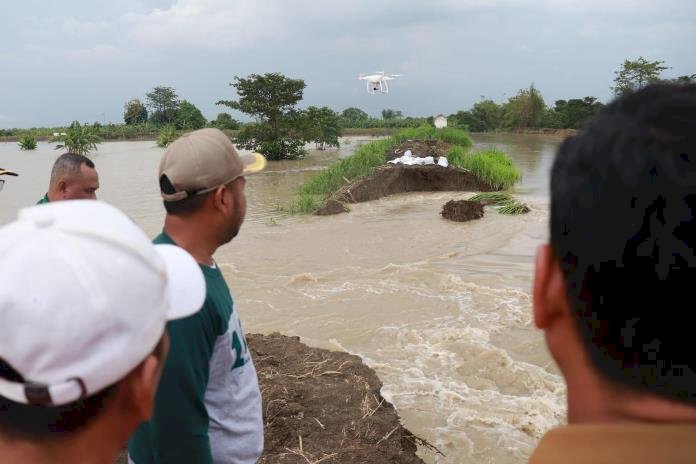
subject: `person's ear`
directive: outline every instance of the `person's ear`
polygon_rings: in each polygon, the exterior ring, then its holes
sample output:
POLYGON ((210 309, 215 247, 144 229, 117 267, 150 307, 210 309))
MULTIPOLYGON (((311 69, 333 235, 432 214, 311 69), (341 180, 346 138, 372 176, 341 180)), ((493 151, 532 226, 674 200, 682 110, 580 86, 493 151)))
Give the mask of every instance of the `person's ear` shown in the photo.
POLYGON ((57 186, 60 193, 60 194, 65 195, 67 192, 67 184, 65 180, 59 180, 57 186))
POLYGON ((558 317, 566 315, 569 309, 564 275, 557 260, 552 248, 549 244, 543 244, 537 250, 533 291, 533 312, 535 325, 541 329, 548 329, 558 317))
POLYGON ((232 183, 225 186, 221 186, 217 188, 214 195, 217 208, 226 213, 235 208, 235 201, 236 201, 234 188, 236 184, 232 183))

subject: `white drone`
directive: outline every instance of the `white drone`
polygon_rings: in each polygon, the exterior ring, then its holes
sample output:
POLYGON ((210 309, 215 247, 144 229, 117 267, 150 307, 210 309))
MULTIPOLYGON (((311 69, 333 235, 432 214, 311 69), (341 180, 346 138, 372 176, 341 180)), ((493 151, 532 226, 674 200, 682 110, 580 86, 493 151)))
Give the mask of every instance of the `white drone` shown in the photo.
POLYGON ((359 74, 359 80, 366 80, 366 88, 368 93, 373 94, 379 91, 381 93, 388 93, 389 91, 387 81, 391 80, 402 75, 398 74, 385 74, 383 70, 370 75, 359 74))

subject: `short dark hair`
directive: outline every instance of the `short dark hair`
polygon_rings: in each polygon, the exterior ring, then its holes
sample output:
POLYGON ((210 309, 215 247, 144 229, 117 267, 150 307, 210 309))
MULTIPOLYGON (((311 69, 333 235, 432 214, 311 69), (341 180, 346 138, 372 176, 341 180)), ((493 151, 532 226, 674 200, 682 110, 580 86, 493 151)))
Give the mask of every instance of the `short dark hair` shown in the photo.
MULTIPOLYGON (((103 412, 115 395, 117 384, 113 384, 90 396, 68 404, 59 406, 43 405, 33 405, 18 403, 0 396, 0 435, 37 441, 62 438, 69 434, 73 434, 88 425, 103 412)), ((25 378, 0 357, 0 377, 13 382, 26 382, 25 378)), ((153 351, 156 356, 161 359, 164 355, 164 335, 158 342, 153 351)))
POLYGON ((80 168, 83 163, 93 170, 95 167, 94 162, 85 156, 71 152, 67 152, 59 156, 54 163, 51 173, 50 183, 53 184, 58 181, 59 178, 67 173, 74 175, 77 175, 81 173, 80 168))
POLYGON ((692 300, 696 283, 696 85, 651 85, 614 101, 606 107, 575 136, 566 140, 560 147, 552 168, 550 229, 551 243, 565 275, 569 302, 576 315, 580 334, 594 367, 606 378, 636 390, 696 404, 696 359, 693 353, 693 327, 687 323, 688 302, 692 300))
MULTIPOLYGON (((208 195, 213 192, 209 192, 204 194, 192 194, 181 200, 175 201, 170 201, 164 200, 163 203, 165 209, 168 214, 177 215, 185 215, 193 213, 199 210, 205 202, 208 195)), ((160 188, 163 193, 168 194, 176 193, 176 190, 169 179, 164 173, 160 177, 160 188)))

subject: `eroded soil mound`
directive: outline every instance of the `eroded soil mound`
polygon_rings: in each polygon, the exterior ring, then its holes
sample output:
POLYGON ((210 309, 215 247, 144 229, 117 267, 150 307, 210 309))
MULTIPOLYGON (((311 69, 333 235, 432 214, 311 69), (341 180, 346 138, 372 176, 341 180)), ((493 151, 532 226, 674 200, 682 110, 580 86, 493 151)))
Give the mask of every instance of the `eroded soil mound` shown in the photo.
POLYGON ((433 156, 436 163, 440 156, 446 156, 447 150, 452 145, 439 140, 408 140, 390 149, 385 151, 385 157, 387 161, 403 156, 406 150, 411 150, 411 155, 414 157, 422 157, 433 156))
POLYGON ((338 214, 351 211, 344 204, 336 200, 330 199, 323 204, 314 214, 322 216, 327 215, 331 215, 338 214))
POLYGON ((490 191, 495 190, 492 186, 465 170, 451 167, 446 168, 438 165, 412 166, 398 164, 379 167, 372 176, 355 180, 341 188, 334 196, 338 201, 354 203, 374 200, 389 195, 406 192, 439 191, 490 191))
POLYGON ((481 202, 464 200, 450 200, 444 205, 441 213, 444 218, 454 221, 461 222, 482 218, 484 214, 483 204, 481 202))
POLYGON ((288 337, 276 333, 269 335, 249 334, 247 338, 257 370, 263 399, 265 440, 265 449, 258 463, 376 463, 422 463, 415 453, 420 441, 401 425, 394 407, 380 396, 381 383, 372 369, 363 364, 359 357, 345 353, 309 347, 301 343, 298 337, 288 337))

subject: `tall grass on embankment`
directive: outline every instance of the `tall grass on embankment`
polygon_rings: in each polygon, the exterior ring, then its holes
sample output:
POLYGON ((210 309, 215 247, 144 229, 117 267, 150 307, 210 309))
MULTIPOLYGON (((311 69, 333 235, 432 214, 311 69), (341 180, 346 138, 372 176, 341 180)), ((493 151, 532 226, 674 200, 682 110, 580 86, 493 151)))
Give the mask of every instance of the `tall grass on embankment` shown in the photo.
POLYGON ((431 126, 422 126, 403 130, 385 139, 375 141, 359 147, 353 155, 340 161, 319 173, 298 188, 298 195, 289 208, 289 213, 311 213, 316 209, 319 203, 341 188, 345 184, 358 178, 371 175, 376 167, 386 164, 385 152, 403 142, 410 140, 439 140, 453 145, 447 156, 451 165, 469 170, 474 174, 493 185, 496 189, 501 190, 512 186, 520 177, 520 173, 505 154, 497 150, 492 150, 471 154, 466 151, 473 144, 465 131, 453 128, 437 129, 431 126))
POLYGON ((484 181, 490 184, 496 190, 504 190, 509 188, 522 178, 519 169, 513 164, 511 159, 503 152, 496 149, 492 149, 481 151, 474 153, 469 153, 463 148, 459 146, 453 146, 448 150, 447 157, 449 163, 456 167, 468 170, 484 181))
POLYGON ((469 198, 469 201, 478 201, 487 204, 493 205, 500 214, 514 215, 523 214, 530 212, 529 206, 524 203, 517 201, 508 192, 481 192, 469 198))

